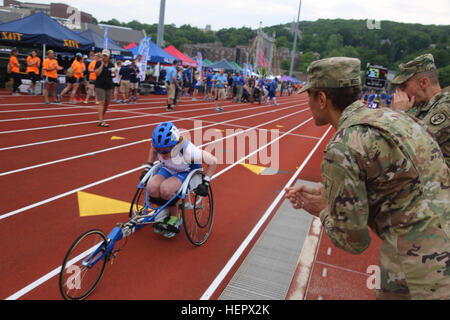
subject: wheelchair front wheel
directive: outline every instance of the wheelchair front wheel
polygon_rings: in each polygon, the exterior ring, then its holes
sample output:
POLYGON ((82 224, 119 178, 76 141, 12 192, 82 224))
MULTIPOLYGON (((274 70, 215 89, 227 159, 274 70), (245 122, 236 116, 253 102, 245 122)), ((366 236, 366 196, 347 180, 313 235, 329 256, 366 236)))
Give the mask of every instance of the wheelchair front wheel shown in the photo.
POLYGON ((69 300, 82 300, 92 293, 102 276, 108 259, 108 255, 104 255, 99 261, 92 266, 87 266, 83 264, 84 259, 100 248, 95 257, 92 257, 91 261, 102 256, 106 250, 107 238, 101 230, 95 229, 84 233, 72 244, 63 261, 59 278, 59 283, 60 291, 64 299, 69 300))
POLYGON ((199 246, 205 243, 210 234, 212 228, 214 211, 213 196, 211 185, 210 184, 208 195, 204 197, 197 196, 193 190, 187 193, 181 204, 183 223, 184 229, 187 237, 192 244, 199 246))

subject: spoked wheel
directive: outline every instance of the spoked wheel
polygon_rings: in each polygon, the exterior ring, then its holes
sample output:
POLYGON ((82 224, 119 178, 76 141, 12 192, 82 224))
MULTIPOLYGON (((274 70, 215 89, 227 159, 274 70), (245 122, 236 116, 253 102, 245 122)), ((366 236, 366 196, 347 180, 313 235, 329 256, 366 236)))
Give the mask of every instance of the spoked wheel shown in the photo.
POLYGON ((146 194, 146 188, 138 188, 135 194, 130 208, 129 217, 130 219, 136 216, 137 215, 143 215, 147 213, 145 212, 141 212, 144 210, 146 203, 146 198, 145 200, 146 194))
POLYGON ((83 300, 94 290, 102 276, 109 256, 104 254, 106 250, 107 240, 105 234, 100 230, 94 229, 84 233, 73 243, 65 257, 62 264, 59 280, 60 291, 64 299, 69 300, 83 300), (101 257, 93 266, 89 265, 84 261, 89 257, 91 258, 89 262, 92 262, 101 257), (95 251, 96 253, 94 256, 90 257, 95 251))
POLYGON ((181 205, 184 229, 187 236, 190 242, 195 245, 198 246, 202 245, 208 238, 212 228, 213 220, 213 195, 211 186, 209 186, 208 196, 204 197, 197 196, 194 191, 187 193, 186 196, 181 205))

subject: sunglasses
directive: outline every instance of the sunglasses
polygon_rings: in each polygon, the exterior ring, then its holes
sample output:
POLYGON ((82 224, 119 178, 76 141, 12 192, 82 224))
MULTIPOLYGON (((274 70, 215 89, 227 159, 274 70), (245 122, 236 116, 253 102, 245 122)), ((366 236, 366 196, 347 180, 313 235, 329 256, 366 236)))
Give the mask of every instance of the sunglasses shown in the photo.
POLYGON ((169 154, 172 150, 173 148, 171 147, 167 147, 169 148, 156 148, 156 151, 160 154, 164 154, 162 155, 169 154))

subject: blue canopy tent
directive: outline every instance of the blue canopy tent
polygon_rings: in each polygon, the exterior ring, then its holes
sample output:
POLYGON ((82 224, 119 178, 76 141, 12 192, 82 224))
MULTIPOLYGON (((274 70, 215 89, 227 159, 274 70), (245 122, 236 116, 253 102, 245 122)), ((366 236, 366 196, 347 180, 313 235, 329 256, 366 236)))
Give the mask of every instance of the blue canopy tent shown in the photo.
MULTIPOLYGON (((93 31, 89 29, 79 34, 82 37, 94 43, 94 45, 91 49, 91 50, 96 51, 100 51, 104 49, 104 38, 99 35, 93 31)), ((112 40, 108 38, 108 48, 110 51, 112 56, 120 56, 124 58, 132 56, 132 52, 123 48, 117 44, 112 40)))
POLYGON ((89 51, 94 44, 90 41, 80 36, 63 26, 44 13, 40 12, 33 15, 6 23, 0 25, 0 43, 6 43, 11 45, 28 46, 43 45, 45 54, 46 47, 58 48, 67 51, 89 51))
POLYGON ((239 71, 236 67, 229 63, 226 59, 222 59, 221 61, 211 65, 210 68, 212 68, 216 70, 224 69, 227 72, 234 72, 239 71))
MULTIPOLYGON (((149 58, 148 62, 151 63, 172 64, 174 60, 177 60, 177 58, 171 55, 158 46, 153 42, 150 39, 149 44, 149 58)), ((137 46, 130 49, 135 59, 139 52, 139 46, 137 46)))

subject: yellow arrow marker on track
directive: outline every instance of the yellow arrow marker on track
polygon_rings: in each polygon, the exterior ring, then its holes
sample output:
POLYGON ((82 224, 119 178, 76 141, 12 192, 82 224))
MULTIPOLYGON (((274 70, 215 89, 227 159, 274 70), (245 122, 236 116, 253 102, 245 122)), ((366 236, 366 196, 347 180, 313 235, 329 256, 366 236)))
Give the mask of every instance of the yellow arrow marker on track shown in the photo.
POLYGON ((127 138, 115 136, 113 136, 112 135, 111 140, 124 140, 127 138))
POLYGON ((254 173, 258 175, 261 175, 262 172, 268 168, 265 167, 254 165, 242 163, 240 164, 254 173))
POLYGON ((79 211, 81 217, 92 216, 128 213, 130 209, 131 203, 101 196, 80 191, 77 194, 78 197, 79 211))

